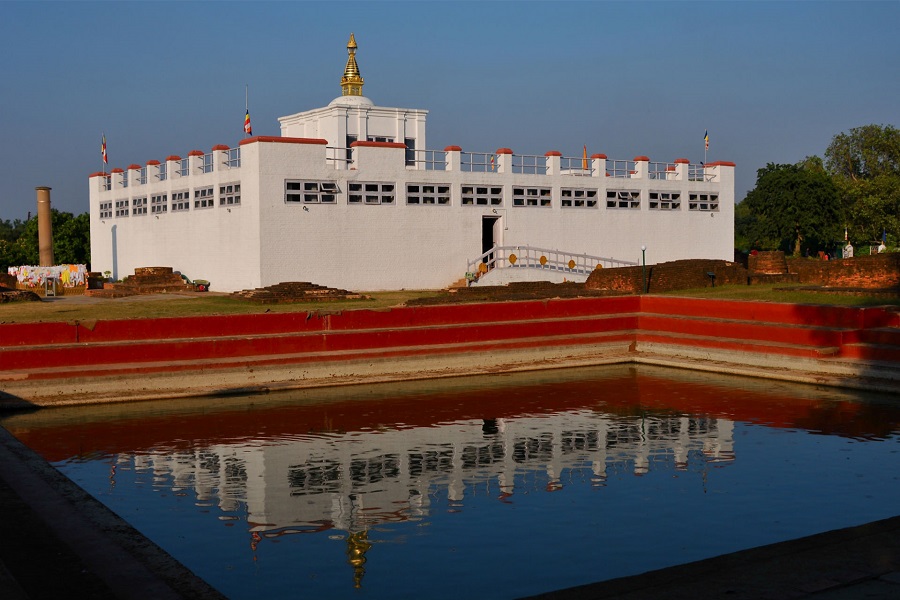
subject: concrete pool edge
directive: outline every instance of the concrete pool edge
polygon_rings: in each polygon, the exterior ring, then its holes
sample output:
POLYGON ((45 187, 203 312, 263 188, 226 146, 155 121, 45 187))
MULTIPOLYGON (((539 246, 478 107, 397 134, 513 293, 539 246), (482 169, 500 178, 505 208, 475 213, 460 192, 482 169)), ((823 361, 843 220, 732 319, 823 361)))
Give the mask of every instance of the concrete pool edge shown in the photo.
MULTIPOLYGON (((109 593, 109 597, 133 600, 175 600, 183 598, 195 598, 199 600, 222 600, 226 598, 151 541, 20 442, 4 428, 0 426, 0 485, 20 498, 19 512, 27 511, 46 526, 46 534, 54 538, 54 555, 44 557, 31 572, 21 573, 19 569, 12 570, 0 559, 0 597, 17 599, 33 597, 26 592, 31 586, 25 577, 53 576, 53 567, 60 561, 78 561, 83 572, 92 577, 91 585, 95 594, 109 593), (107 590, 96 591, 97 579, 107 590)), ((4 514, 5 519, 21 519, 23 514, 4 514)), ((69 597, 88 597, 73 589, 69 597)))
POLYGON ((900 515, 881 520, 718 556, 712 558, 635 575, 536 595, 520 600, 655 600, 661 598, 672 600, 707 598, 745 599, 818 597, 843 592, 840 598, 900 598, 900 515))
POLYGON ((885 393, 900 393, 900 365, 853 360, 835 361, 795 358, 787 362, 783 356, 705 349, 698 353, 688 348, 646 344, 611 343, 560 348, 528 349, 492 353, 488 356, 470 353, 318 363, 305 365, 258 365, 249 368, 215 369, 153 375, 139 374, 104 377, 83 376, 60 380, 6 381, 0 395, 0 411, 44 407, 234 395, 262 394, 277 391, 382 383, 621 364, 649 365, 838 388, 885 393))

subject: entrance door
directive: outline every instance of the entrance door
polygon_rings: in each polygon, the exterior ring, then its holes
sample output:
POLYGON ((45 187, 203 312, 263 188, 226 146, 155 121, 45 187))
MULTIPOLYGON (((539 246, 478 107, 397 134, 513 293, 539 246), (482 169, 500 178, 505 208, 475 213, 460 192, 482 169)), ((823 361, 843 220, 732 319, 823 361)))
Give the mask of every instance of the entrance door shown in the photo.
MULTIPOLYGON (((501 242, 496 234, 497 226, 500 216, 483 216, 482 225, 482 253, 486 253, 501 242)), ((489 268, 493 267, 492 262, 494 258, 493 253, 484 257, 483 262, 489 265, 489 268)))

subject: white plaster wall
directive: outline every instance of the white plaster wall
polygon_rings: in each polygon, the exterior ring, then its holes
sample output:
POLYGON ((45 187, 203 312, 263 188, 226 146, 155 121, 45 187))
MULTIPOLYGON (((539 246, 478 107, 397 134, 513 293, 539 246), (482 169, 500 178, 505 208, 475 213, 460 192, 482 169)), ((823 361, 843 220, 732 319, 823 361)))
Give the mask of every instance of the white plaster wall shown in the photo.
POLYGON ((213 290, 228 291, 259 286, 259 223, 258 202, 259 172, 255 165, 246 165, 254 159, 253 152, 244 151, 242 158, 244 167, 229 169, 217 164, 214 172, 202 174, 195 173, 186 178, 171 176, 167 179, 124 188, 115 186, 111 191, 100 191, 101 177, 91 177, 91 270, 98 272, 111 271, 113 278, 120 279, 133 274, 136 267, 169 266, 193 279, 208 279, 213 290), (148 208, 146 215, 99 219, 99 202, 112 202, 115 216, 115 201, 128 198, 130 211, 135 197, 147 197, 148 208), (241 205, 224 207, 218 205, 218 185, 240 182, 242 190, 241 205), (193 209, 193 190, 209 185, 215 188, 215 204, 212 208, 193 209), (191 207, 189 211, 171 212, 172 192, 188 189, 191 193, 191 207), (158 193, 167 193, 170 207, 168 212, 156 215, 150 213, 150 197, 158 193))
POLYGON ((327 140, 329 146, 344 147, 347 135, 356 136, 358 140, 364 141, 369 137, 388 137, 401 144, 407 137, 416 139, 416 149, 426 149, 425 125, 428 111, 420 109, 415 109, 374 106, 369 98, 348 96, 337 98, 327 107, 302 112, 279 118, 282 137, 311 138, 319 138, 327 140))

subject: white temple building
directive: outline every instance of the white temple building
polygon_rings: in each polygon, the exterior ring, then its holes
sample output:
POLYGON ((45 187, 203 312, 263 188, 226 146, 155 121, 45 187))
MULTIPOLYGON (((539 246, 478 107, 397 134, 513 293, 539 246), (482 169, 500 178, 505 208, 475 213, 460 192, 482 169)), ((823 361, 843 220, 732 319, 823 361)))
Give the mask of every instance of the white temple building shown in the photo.
POLYGON ((566 157, 553 149, 542 156, 518 155, 505 146, 491 152, 468 152, 453 144, 434 151, 426 147, 426 110, 377 106, 362 94, 364 82, 356 62, 356 40, 351 34, 340 96, 324 107, 280 117, 281 137, 246 137, 235 148, 219 144, 207 152, 199 150, 89 176, 92 271, 109 271, 116 280, 132 274, 136 267, 169 266, 191 277, 210 280, 215 291, 236 291, 288 281, 304 281, 356 291, 442 288, 480 271, 482 284, 515 280, 584 280, 593 268, 640 263, 643 253, 648 264, 688 258, 733 259, 734 162, 692 163, 685 159, 654 163, 646 155, 618 161, 601 154, 566 157))

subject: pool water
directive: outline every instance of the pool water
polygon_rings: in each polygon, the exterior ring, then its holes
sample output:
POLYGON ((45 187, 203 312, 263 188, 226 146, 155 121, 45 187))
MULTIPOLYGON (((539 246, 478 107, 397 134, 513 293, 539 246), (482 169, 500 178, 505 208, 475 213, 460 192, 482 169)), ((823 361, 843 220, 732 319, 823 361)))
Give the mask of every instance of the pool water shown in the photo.
POLYGON ((513 598, 637 573, 897 515, 900 498, 900 401, 882 396, 650 367, 619 366, 279 393, 260 396, 57 409, 4 417, 0 423, 53 465, 230 598, 513 598))

